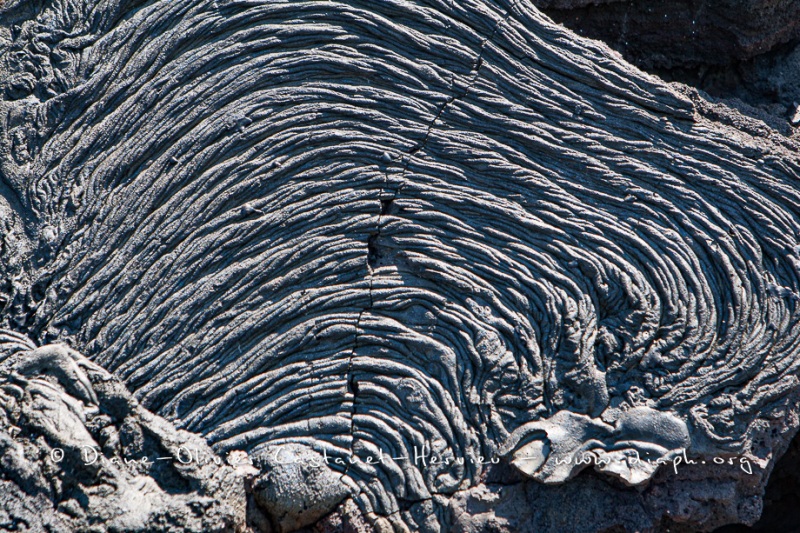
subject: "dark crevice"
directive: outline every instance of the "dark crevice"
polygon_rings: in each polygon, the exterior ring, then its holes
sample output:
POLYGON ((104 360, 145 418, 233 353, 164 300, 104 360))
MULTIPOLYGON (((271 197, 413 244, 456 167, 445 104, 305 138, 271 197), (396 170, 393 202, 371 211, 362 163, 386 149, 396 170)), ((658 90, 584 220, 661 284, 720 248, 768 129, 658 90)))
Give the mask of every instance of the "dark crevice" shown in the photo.
POLYGON ((368 263, 371 268, 374 268, 381 257, 381 254, 378 245, 378 239, 380 235, 379 233, 375 233, 370 235, 367 242, 368 256, 368 263))
POLYGON ((394 201, 394 200, 393 196, 392 198, 381 199, 381 208, 380 215, 383 216, 387 215, 394 201))

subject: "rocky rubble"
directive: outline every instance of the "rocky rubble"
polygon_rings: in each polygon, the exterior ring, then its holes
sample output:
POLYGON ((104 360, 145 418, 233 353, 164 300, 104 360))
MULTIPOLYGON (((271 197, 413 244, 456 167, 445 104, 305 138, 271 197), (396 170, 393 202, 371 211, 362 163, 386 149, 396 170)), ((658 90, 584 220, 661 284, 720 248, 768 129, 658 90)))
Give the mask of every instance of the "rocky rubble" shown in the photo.
POLYGON ((5 332, 5 355, 0 377, 0 530, 27 532, 166 532, 181 531, 236 532, 245 531, 245 489, 243 473, 222 461, 200 437, 174 428, 170 423, 142 408, 119 380, 72 349, 60 344, 36 348, 5 332), (17 350, 7 350, 11 343, 17 350))

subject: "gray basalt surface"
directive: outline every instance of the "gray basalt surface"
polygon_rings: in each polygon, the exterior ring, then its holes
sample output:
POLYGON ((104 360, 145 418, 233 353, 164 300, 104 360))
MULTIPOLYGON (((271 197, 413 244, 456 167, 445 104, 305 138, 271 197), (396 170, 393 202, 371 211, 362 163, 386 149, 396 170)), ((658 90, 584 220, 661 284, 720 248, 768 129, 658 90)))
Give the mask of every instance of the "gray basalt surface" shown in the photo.
POLYGON ((0 15, 0 211, 3 228, 0 252, 2 325, 43 345, 65 342, 123 381, 143 407, 204 438, 217 455, 246 451, 262 473, 247 483, 250 527, 275 532, 307 527, 383 531, 494 531, 707 530, 725 523, 757 521, 767 474, 797 429, 800 313, 800 182, 796 143, 757 121, 640 72, 602 44, 578 37, 544 17, 528 0, 504 1, 41 0, 4 2, 0 15))

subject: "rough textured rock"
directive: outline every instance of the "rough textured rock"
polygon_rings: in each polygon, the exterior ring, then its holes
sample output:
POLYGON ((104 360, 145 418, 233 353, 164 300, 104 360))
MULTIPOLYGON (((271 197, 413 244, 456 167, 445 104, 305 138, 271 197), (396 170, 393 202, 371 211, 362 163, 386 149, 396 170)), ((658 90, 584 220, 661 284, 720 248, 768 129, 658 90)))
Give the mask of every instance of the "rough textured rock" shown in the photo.
POLYGON ((326 466, 324 457, 307 446, 296 444, 289 444, 278 449, 276 453, 267 455, 257 466, 264 474, 254 481, 252 490, 254 501, 271 521, 271 529, 280 532, 290 532, 315 523, 328 514, 350 494, 351 490, 336 472, 326 466))
POLYGON ((757 532, 766 533, 782 531, 800 531, 800 515, 796 512, 800 505, 800 496, 797 489, 800 484, 800 440, 796 436, 788 450, 777 463, 770 477, 764 498, 764 512, 758 522, 751 527, 740 525, 733 525, 721 528, 716 533, 736 533, 757 532))
POLYGON ((752 58, 800 37, 800 4, 793 0, 719 0, 711 2, 698 0, 532 0, 536 5, 543 9, 555 20, 578 28, 587 36, 616 44, 630 51, 633 58, 647 67, 670 68, 678 66, 707 65, 720 65, 752 58))
MULTIPOLYGON (((796 125, 800 125, 800 114, 795 120, 800 100, 800 3, 793 0, 727 0, 712 2, 689 0, 639 0, 635 1, 571 0, 533 0, 549 15, 582 35, 604 41, 635 64, 666 79, 687 83, 720 98, 737 99, 762 109, 796 125)), ((750 113, 746 106, 740 106, 741 112, 750 113)))
POLYGON ((0 331, 0 481, 0 529, 4 531, 44 532, 244 531, 246 503, 244 479, 235 468, 227 465, 199 437, 174 428, 170 423, 144 410, 119 381, 97 365, 62 344, 36 348, 21 336, 0 331))
POLYGON ((3 85, 0 169, 2 173, 2 311, 4 324, 43 343, 66 340, 124 381, 144 407, 205 438, 219 455, 243 449, 265 470, 276 447, 301 446, 307 456, 327 458, 322 472, 267 469, 255 484, 249 520, 265 530, 305 526, 328 512, 331 528, 355 505, 361 514, 346 523, 404 531, 477 530, 483 522, 501 530, 594 531, 598 524, 650 531, 667 522, 694 530, 757 520, 765 476, 798 427, 800 220, 797 145, 762 123, 643 73, 600 43, 581 39, 549 21, 528 0, 287 2, 263 0, 45 0, 6 3, 0 16, 3 85), (299 486, 284 501, 274 478, 299 486), (300 479, 314 480, 308 494, 300 493, 300 479), (682 457, 697 463, 669 472, 682 457), (527 504, 531 514, 509 516, 527 504))

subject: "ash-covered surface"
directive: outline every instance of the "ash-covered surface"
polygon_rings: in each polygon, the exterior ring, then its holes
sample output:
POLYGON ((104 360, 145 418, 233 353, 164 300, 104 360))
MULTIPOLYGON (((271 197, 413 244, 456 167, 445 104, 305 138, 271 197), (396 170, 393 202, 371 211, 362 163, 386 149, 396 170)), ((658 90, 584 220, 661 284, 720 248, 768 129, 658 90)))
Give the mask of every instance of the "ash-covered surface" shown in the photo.
MULTIPOLYGON (((0 14, 0 114, 1 326, 41 345, 66 342, 123 381, 143 407, 206 439, 214 454, 248 453, 255 470, 218 503, 237 510, 247 498, 246 526, 261 531, 495 531, 708 530, 730 523, 756 523, 768 474, 798 427, 800 300, 800 197, 797 143, 770 124, 638 71, 605 45, 578 37, 547 19, 528 0, 279 2, 267 0, 44 0, 6 2, 0 14)), ((182 521, 173 532, 207 527, 182 521)))

